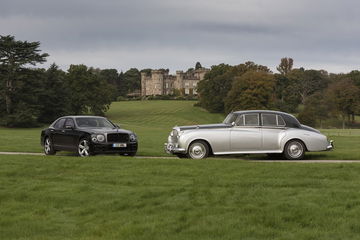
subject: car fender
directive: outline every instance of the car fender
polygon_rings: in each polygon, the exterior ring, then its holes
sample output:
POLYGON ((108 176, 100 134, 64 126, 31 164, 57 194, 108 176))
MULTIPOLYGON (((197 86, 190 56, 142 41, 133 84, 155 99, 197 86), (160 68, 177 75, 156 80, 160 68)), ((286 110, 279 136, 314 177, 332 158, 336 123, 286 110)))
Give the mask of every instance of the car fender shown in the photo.
POLYGON ((284 150, 286 143, 293 139, 297 139, 303 142, 305 146, 307 151, 325 151, 328 144, 327 138, 323 134, 311 131, 309 131, 301 129, 288 129, 284 137, 281 141, 281 147, 282 151, 284 150))
POLYGON ((195 129, 197 130, 183 131, 183 132, 180 136, 178 141, 179 147, 184 149, 187 151, 190 145, 193 141, 200 140, 206 141, 210 146, 213 152, 220 152, 229 151, 230 143, 230 133, 228 129, 195 129))

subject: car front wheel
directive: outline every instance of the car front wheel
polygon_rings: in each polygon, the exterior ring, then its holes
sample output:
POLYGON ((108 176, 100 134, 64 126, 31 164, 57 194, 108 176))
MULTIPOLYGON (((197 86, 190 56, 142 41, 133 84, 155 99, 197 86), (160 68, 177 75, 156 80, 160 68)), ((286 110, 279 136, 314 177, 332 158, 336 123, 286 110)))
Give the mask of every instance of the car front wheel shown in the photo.
POLYGON ((289 160, 299 160, 304 158, 305 152, 305 147, 303 143, 301 141, 297 140, 291 140, 285 145, 284 152, 284 157, 289 160))
POLYGON ((78 146, 78 152, 79 156, 84 157, 86 157, 92 155, 91 152, 90 146, 90 142, 86 139, 84 138, 80 140, 78 146))
POLYGON ((187 155, 189 157, 193 159, 202 159, 207 157, 209 153, 209 147, 207 143, 203 141, 196 141, 192 143, 191 143, 189 147, 187 155))
POLYGON ((54 155, 56 152, 53 147, 51 139, 48 137, 46 137, 44 141, 44 153, 47 155, 54 155))

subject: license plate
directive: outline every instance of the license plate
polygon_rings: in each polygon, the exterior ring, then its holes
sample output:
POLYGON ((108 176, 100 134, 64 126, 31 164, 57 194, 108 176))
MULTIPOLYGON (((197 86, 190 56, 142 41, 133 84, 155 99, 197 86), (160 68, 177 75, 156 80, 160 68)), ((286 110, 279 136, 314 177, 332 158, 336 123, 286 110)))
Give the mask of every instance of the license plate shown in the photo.
POLYGON ((114 143, 112 146, 115 148, 127 147, 127 144, 125 143, 114 143))

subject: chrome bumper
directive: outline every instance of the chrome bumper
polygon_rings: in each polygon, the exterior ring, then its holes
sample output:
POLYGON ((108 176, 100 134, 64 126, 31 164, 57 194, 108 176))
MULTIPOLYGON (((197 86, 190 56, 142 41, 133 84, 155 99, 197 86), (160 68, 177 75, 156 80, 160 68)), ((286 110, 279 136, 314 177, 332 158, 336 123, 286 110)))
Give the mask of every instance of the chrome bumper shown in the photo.
POLYGON ((165 143, 164 145, 164 149, 166 153, 170 154, 177 153, 185 153, 186 151, 186 150, 182 148, 178 148, 175 144, 171 143, 165 143))
POLYGON ((330 140, 329 144, 326 149, 328 151, 332 150, 334 147, 333 140, 330 140))

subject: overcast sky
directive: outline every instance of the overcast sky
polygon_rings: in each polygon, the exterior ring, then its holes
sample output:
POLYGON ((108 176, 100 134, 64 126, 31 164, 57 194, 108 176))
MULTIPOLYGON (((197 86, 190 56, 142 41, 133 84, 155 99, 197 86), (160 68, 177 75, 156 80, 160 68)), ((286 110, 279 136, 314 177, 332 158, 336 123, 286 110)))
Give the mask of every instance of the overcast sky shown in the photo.
POLYGON ((206 67, 220 63, 237 64, 250 61, 269 66, 274 72, 282 57, 293 57, 295 66, 316 69, 324 69, 330 72, 346 72, 360 68, 360 0, 354 0, 229 0, 56 0, 0 0, 0 35, 14 35, 17 40, 41 41, 41 50, 50 54, 45 67, 54 62, 66 71, 70 64, 81 64, 101 68, 114 68, 125 71, 132 67, 142 68, 168 68, 173 72, 194 67, 196 60, 206 67))

